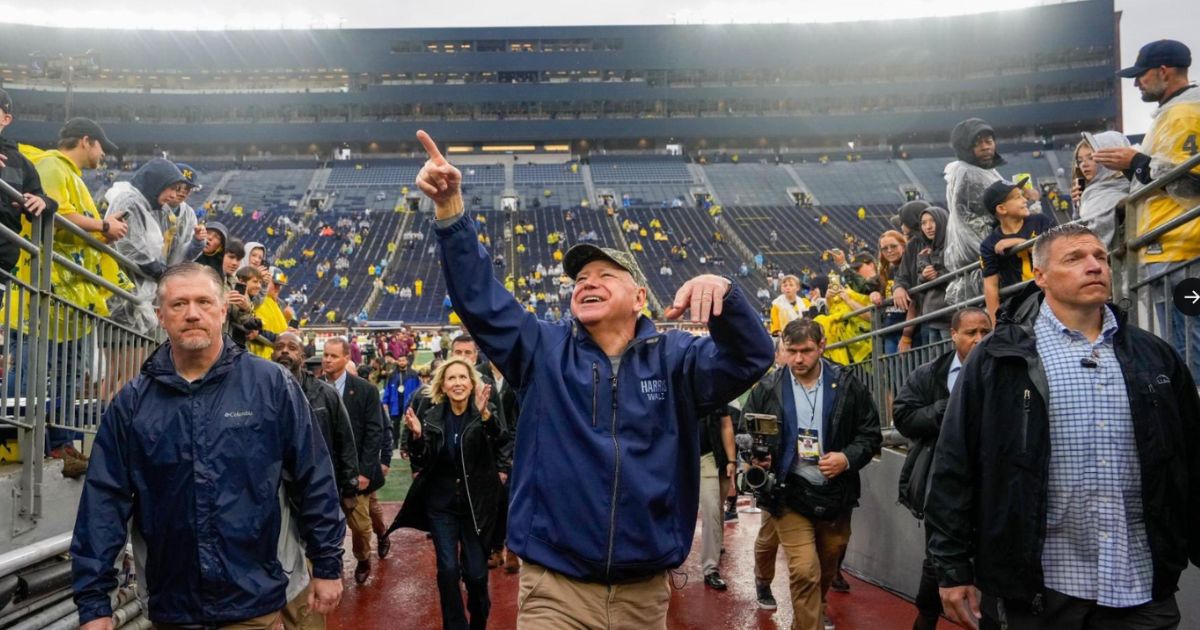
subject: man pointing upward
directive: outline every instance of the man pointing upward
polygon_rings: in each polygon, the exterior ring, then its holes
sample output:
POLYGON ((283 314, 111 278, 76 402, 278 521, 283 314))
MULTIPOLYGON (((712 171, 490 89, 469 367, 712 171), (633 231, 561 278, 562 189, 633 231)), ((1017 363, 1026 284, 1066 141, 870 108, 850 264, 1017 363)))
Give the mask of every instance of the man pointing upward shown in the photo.
POLYGON ((547 324, 526 311, 493 276, 491 258, 478 241, 474 224, 463 212, 460 172, 444 158, 428 133, 416 134, 429 156, 415 184, 435 202, 442 267, 450 297, 468 331, 517 392, 521 402, 511 487, 508 546, 527 563, 521 575, 519 626, 535 630, 570 626, 664 628, 670 593, 666 571, 681 564, 689 552, 696 521, 699 479, 699 446, 697 418, 714 411, 750 387, 771 365, 774 348, 755 311, 736 284, 719 276, 701 275, 681 286, 665 315, 676 320, 690 309, 692 321, 708 325, 710 335, 704 338, 679 331, 659 332, 651 320, 640 315, 648 292, 631 254, 589 244, 575 245, 563 259, 564 271, 576 281, 570 304, 573 321, 547 324))

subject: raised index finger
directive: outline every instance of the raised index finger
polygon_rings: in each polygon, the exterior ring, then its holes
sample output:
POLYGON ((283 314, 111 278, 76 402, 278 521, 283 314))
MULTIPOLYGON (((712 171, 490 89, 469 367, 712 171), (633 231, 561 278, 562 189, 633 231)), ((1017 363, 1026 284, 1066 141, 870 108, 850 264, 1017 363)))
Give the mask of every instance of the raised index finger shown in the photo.
POLYGON ((430 135, 423 130, 417 131, 417 138, 424 148, 430 159, 436 163, 445 163, 446 161, 430 135))

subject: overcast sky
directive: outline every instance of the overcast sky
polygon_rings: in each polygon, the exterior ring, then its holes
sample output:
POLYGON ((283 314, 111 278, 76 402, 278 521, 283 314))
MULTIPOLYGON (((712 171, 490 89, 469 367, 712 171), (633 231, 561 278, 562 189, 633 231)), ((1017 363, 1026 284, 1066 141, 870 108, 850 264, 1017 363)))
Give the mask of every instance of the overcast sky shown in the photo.
MULTIPOLYGON (((288 25, 298 27, 309 24, 342 25, 349 28, 567 25, 771 22, 850 21, 862 16, 885 19, 980 12, 1058 2, 1053 0, 771 0, 612 0, 601 2, 570 0, 539 0, 477 1, 437 4, 432 12, 428 3, 409 0, 340 0, 336 3, 312 0, 260 0, 249 6, 244 0, 208 0, 204 3, 165 4, 160 0, 121 0, 119 5, 93 0, 54 0, 53 5, 0 0, 0 20, 60 25, 77 23, 167 28, 220 27, 222 23, 239 27, 288 25), (244 12, 247 6, 255 7, 253 13, 244 12)), ((1121 23, 1122 66, 1131 65, 1141 45, 1153 39, 1170 38, 1185 42, 1196 54, 1200 54, 1200 0, 1115 0, 1117 10, 1123 12, 1121 23)), ((1145 132, 1152 106, 1140 102, 1138 93, 1129 80, 1123 80, 1125 132, 1132 134, 1145 132)), ((1193 79, 1200 78, 1199 68, 1192 73, 1193 79)))

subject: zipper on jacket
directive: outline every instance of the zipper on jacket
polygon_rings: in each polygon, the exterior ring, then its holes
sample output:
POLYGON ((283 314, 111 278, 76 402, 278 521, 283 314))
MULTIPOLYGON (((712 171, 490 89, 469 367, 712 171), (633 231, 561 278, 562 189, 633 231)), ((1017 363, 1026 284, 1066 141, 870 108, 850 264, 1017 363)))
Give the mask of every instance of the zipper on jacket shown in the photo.
POLYGON ((1028 451, 1029 447, 1028 442, 1028 432, 1030 419, 1031 397, 1031 393, 1029 389, 1025 389, 1023 396, 1023 420, 1021 432, 1021 447, 1023 451, 1028 451))
POLYGON ((592 366, 593 370, 593 387, 592 410, 592 416, 593 428, 596 428, 597 424, 598 391, 600 376, 598 363, 593 362, 592 366))
POLYGON ((464 427, 460 435, 459 443, 460 455, 460 462, 463 474, 463 485, 466 495, 468 503, 468 508, 470 512, 477 536, 481 536, 482 533, 478 523, 469 489, 469 476, 466 469, 465 460, 465 437, 467 430, 476 423, 473 422, 464 427))
POLYGON ((614 469, 614 475, 610 519, 609 545, 606 572, 606 577, 611 578, 611 571, 614 548, 616 515, 620 474, 620 458, 619 443, 617 433, 617 412, 618 408, 617 397, 617 376, 615 372, 611 378, 612 412, 611 426, 615 460, 614 469))

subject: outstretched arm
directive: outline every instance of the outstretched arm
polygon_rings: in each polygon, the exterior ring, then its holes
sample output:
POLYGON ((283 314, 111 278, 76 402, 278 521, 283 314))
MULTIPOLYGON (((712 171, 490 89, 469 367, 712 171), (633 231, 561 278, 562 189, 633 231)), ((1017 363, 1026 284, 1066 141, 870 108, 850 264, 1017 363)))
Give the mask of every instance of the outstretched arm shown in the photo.
POLYGON ((442 268, 450 298, 459 317, 487 355, 515 387, 520 388, 533 358, 540 331, 540 323, 536 316, 527 312, 494 276, 491 257, 479 242, 474 224, 464 213, 461 192, 461 172, 446 161, 429 135, 420 130, 417 136, 427 151, 429 158, 417 177, 416 184, 436 205, 437 226, 436 235, 440 243, 442 268))

